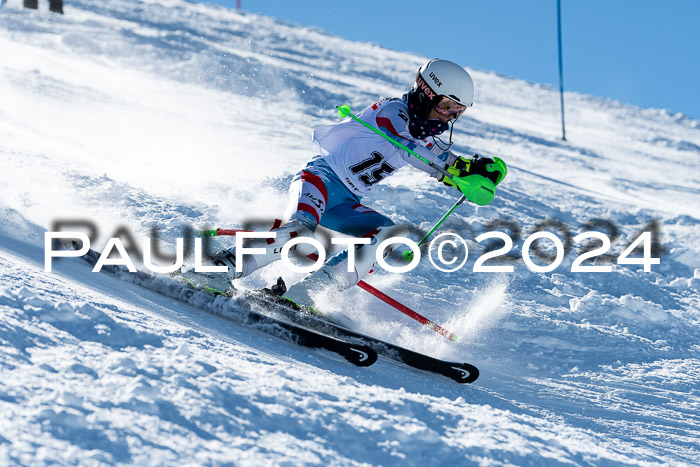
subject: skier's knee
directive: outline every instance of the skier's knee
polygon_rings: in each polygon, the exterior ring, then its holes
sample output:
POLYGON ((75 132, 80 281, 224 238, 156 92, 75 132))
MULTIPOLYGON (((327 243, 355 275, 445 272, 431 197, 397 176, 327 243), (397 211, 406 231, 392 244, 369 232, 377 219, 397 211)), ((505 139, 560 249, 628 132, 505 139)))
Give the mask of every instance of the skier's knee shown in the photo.
POLYGON ((297 222, 307 229, 312 233, 315 232, 316 228, 318 227, 318 223, 315 217, 311 214, 305 211, 299 211, 294 212, 290 218, 289 223, 293 222, 297 222))

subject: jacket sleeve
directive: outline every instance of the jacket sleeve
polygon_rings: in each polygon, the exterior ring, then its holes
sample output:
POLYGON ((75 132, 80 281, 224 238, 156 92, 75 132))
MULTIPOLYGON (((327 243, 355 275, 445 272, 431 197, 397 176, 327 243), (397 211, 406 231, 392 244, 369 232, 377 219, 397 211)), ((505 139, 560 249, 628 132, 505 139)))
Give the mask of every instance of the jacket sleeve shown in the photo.
MULTIPOLYGON (((398 102, 390 102, 380 109, 376 116, 376 121, 377 127, 393 140, 398 142, 407 147, 426 159, 440 166, 453 163, 457 156, 450 151, 441 150, 436 144, 429 148, 423 145, 419 141, 412 137, 408 128, 408 116, 403 105, 398 102)), ((438 172, 427 164, 404 150, 396 146, 402 157, 406 162, 438 179, 442 178, 442 174, 438 172)))

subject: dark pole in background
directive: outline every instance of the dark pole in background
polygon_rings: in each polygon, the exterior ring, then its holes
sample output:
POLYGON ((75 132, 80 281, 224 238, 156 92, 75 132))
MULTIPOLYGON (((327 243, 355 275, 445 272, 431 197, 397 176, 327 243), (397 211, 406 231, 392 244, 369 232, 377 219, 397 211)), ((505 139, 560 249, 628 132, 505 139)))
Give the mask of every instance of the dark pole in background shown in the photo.
POLYGON ((565 127, 564 110, 564 101, 563 78, 562 50, 562 46, 561 19, 561 0, 557 0, 557 17, 558 39, 559 74, 560 96, 561 111, 562 133, 562 139, 566 141, 565 127))

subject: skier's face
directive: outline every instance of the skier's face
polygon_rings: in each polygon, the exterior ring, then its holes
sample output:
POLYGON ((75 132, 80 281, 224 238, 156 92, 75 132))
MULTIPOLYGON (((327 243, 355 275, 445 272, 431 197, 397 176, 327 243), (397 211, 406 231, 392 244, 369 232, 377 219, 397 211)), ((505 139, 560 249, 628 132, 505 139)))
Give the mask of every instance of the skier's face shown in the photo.
POLYGON ((466 109, 466 107, 447 97, 443 96, 441 100, 435 106, 428 115, 428 118, 433 119, 438 119, 444 122, 457 118, 463 114, 466 109))
POLYGON ((427 117, 429 119, 440 120, 444 122, 448 122, 454 118, 451 116, 446 116, 440 113, 434 108, 430 111, 430 112, 427 117))

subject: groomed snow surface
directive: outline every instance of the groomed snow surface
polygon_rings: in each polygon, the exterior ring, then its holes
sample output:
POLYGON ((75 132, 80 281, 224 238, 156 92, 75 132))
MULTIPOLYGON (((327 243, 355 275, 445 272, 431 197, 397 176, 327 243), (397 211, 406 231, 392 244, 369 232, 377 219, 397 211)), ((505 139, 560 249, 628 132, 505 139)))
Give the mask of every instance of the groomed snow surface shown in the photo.
MULTIPOLYGON (((378 269, 366 281, 458 334, 452 343, 359 290, 318 300, 362 331, 437 357, 477 364, 483 376, 468 386, 381 359, 370 368, 356 368, 330 352, 306 349, 92 270, 78 258, 55 261, 52 273, 44 272, 44 233, 62 223, 88 222, 97 228, 92 245, 100 249, 114 232, 129 233, 138 243, 158 229, 161 251, 170 252, 185 228, 263 226, 283 214, 289 180, 316 151, 309 137, 314 127, 337 120, 335 105, 349 104, 356 111, 383 97, 403 94, 426 57, 387 50, 370 43, 355 43, 266 17, 177 0, 117 0, 106 2, 71 0, 63 16, 21 8, 20 1, 9 1, 0 12, 0 465, 82 464, 187 465, 197 464, 442 465, 696 465, 700 463, 700 122, 664 110, 643 109, 582 94, 566 94, 568 142, 560 140, 557 90, 470 68, 476 84, 476 104, 455 126, 453 151, 503 157, 510 171, 490 206, 461 205, 440 230, 464 237, 471 251, 466 266, 454 274, 438 272, 426 258, 412 272, 395 276, 378 269), (533 272, 522 262, 520 250, 526 238, 541 225, 564 241, 589 228, 617 238, 609 252, 611 272, 572 272, 570 267, 586 243, 574 242, 561 265, 551 272, 533 272), (485 249, 473 239, 492 229, 512 236, 514 273, 473 272, 474 262, 485 249), (615 264, 616 257, 644 230, 655 230, 654 249, 661 261, 645 273, 643 265, 615 264)), ((457 200, 457 193, 408 166, 374 191, 364 202, 412 229, 415 241, 457 200)), ((239 288, 259 288, 281 274, 290 283, 302 277, 275 264, 240 282, 239 288)))

